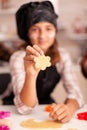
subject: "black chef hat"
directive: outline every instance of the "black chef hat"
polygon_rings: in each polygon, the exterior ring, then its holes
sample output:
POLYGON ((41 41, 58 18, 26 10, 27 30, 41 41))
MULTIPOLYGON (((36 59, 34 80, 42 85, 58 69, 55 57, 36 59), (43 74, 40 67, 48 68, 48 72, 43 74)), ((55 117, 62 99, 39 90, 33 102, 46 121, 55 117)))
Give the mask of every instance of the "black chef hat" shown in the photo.
POLYGON ((21 6, 16 13, 16 17, 17 27, 18 34, 20 38, 26 41, 29 41, 29 39, 27 35, 29 29, 32 25, 37 23, 41 21, 47 21, 51 23, 56 27, 54 28, 57 28, 57 24, 56 20, 58 16, 57 15, 54 10, 54 8, 51 2, 49 1, 44 1, 42 2, 30 2, 21 6))

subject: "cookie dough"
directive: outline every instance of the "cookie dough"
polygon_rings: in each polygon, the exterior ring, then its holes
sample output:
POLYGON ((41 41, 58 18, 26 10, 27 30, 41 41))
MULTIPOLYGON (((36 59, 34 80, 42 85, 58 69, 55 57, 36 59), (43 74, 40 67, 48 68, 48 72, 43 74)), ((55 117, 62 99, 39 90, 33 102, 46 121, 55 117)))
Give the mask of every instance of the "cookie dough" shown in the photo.
POLYGON ((50 59, 52 59, 48 56, 42 55, 41 56, 35 57, 34 62, 35 60, 35 66, 40 69, 43 70, 47 69, 45 68, 51 66, 50 59))
POLYGON ((63 124, 52 120, 48 120, 40 122, 37 122, 33 119, 29 119, 27 120, 26 120, 22 122, 21 121, 21 126, 25 128, 61 128, 63 124))

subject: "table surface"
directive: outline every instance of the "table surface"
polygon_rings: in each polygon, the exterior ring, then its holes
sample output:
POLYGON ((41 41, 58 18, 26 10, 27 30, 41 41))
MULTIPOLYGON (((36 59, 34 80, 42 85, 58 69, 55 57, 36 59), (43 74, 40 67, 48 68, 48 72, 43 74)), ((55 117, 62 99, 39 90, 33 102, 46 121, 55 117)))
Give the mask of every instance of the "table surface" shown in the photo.
MULTIPOLYGON (((37 122, 39 121, 48 120, 50 119, 49 116, 48 112, 46 112, 44 111, 45 105, 40 105, 35 108, 32 112, 31 114, 27 115, 20 115, 17 111, 15 107, 16 106, 8 105, 10 106, 4 105, 6 106, 2 105, 0 107, 0 111, 10 111, 11 113, 11 119, 13 123, 12 129, 10 130, 31 130, 33 129, 25 128, 21 127, 20 124, 21 122, 26 120, 28 119, 32 119, 32 118, 36 120, 37 122)), ((59 130, 69 130, 69 128, 72 128, 72 130, 87 130, 87 121, 83 120, 78 120, 76 117, 77 113, 82 112, 83 112, 87 111, 87 105, 84 105, 83 107, 76 112, 74 116, 71 120, 70 122, 63 124, 62 128, 56 128, 55 129, 59 130)), ((54 129, 54 128, 49 128, 48 130, 54 130, 54 129)), ((42 129, 37 129, 40 130, 42 129)), ((34 130, 36 130, 35 128, 34 130)), ((46 130, 48 129, 44 129, 46 130)))

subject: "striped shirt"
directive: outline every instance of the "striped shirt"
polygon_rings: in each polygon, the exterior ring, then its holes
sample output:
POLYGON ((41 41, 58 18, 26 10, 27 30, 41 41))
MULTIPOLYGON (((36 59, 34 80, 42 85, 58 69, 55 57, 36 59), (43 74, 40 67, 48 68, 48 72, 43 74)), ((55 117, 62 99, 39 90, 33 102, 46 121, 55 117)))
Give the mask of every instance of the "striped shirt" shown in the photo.
MULTIPOLYGON (((59 50, 61 58, 60 62, 56 63, 56 68, 58 72, 61 76, 62 82, 63 80, 63 85, 67 93, 67 98, 69 98, 76 99, 79 104, 80 108, 84 103, 83 98, 81 93, 80 88, 77 81, 75 73, 74 65, 72 63, 70 56, 65 49, 61 48, 59 48, 59 50)), ((29 107, 24 104, 23 103, 20 98, 20 93, 23 87, 24 82, 25 78, 24 60, 25 59, 23 59, 25 55, 26 54, 24 50, 21 50, 16 52, 11 56, 10 61, 10 70, 12 78, 12 82, 13 90, 15 96, 14 98, 14 102, 16 106, 18 111, 19 111, 19 113, 23 114, 27 114, 31 112, 33 108, 29 107)))

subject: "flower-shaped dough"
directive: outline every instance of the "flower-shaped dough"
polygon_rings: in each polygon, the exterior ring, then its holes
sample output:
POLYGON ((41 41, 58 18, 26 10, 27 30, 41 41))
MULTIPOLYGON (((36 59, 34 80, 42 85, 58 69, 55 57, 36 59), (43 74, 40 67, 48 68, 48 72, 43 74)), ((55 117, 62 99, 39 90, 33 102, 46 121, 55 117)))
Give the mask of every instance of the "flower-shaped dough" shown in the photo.
POLYGON ((35 66, 38 68, 42 70, 43 70, 47 69, 45 68, 51 66, 50 59, 50 57, 48 56, 43 55, 41 56, 35 57, 34 62, 35 60, 35 66))

